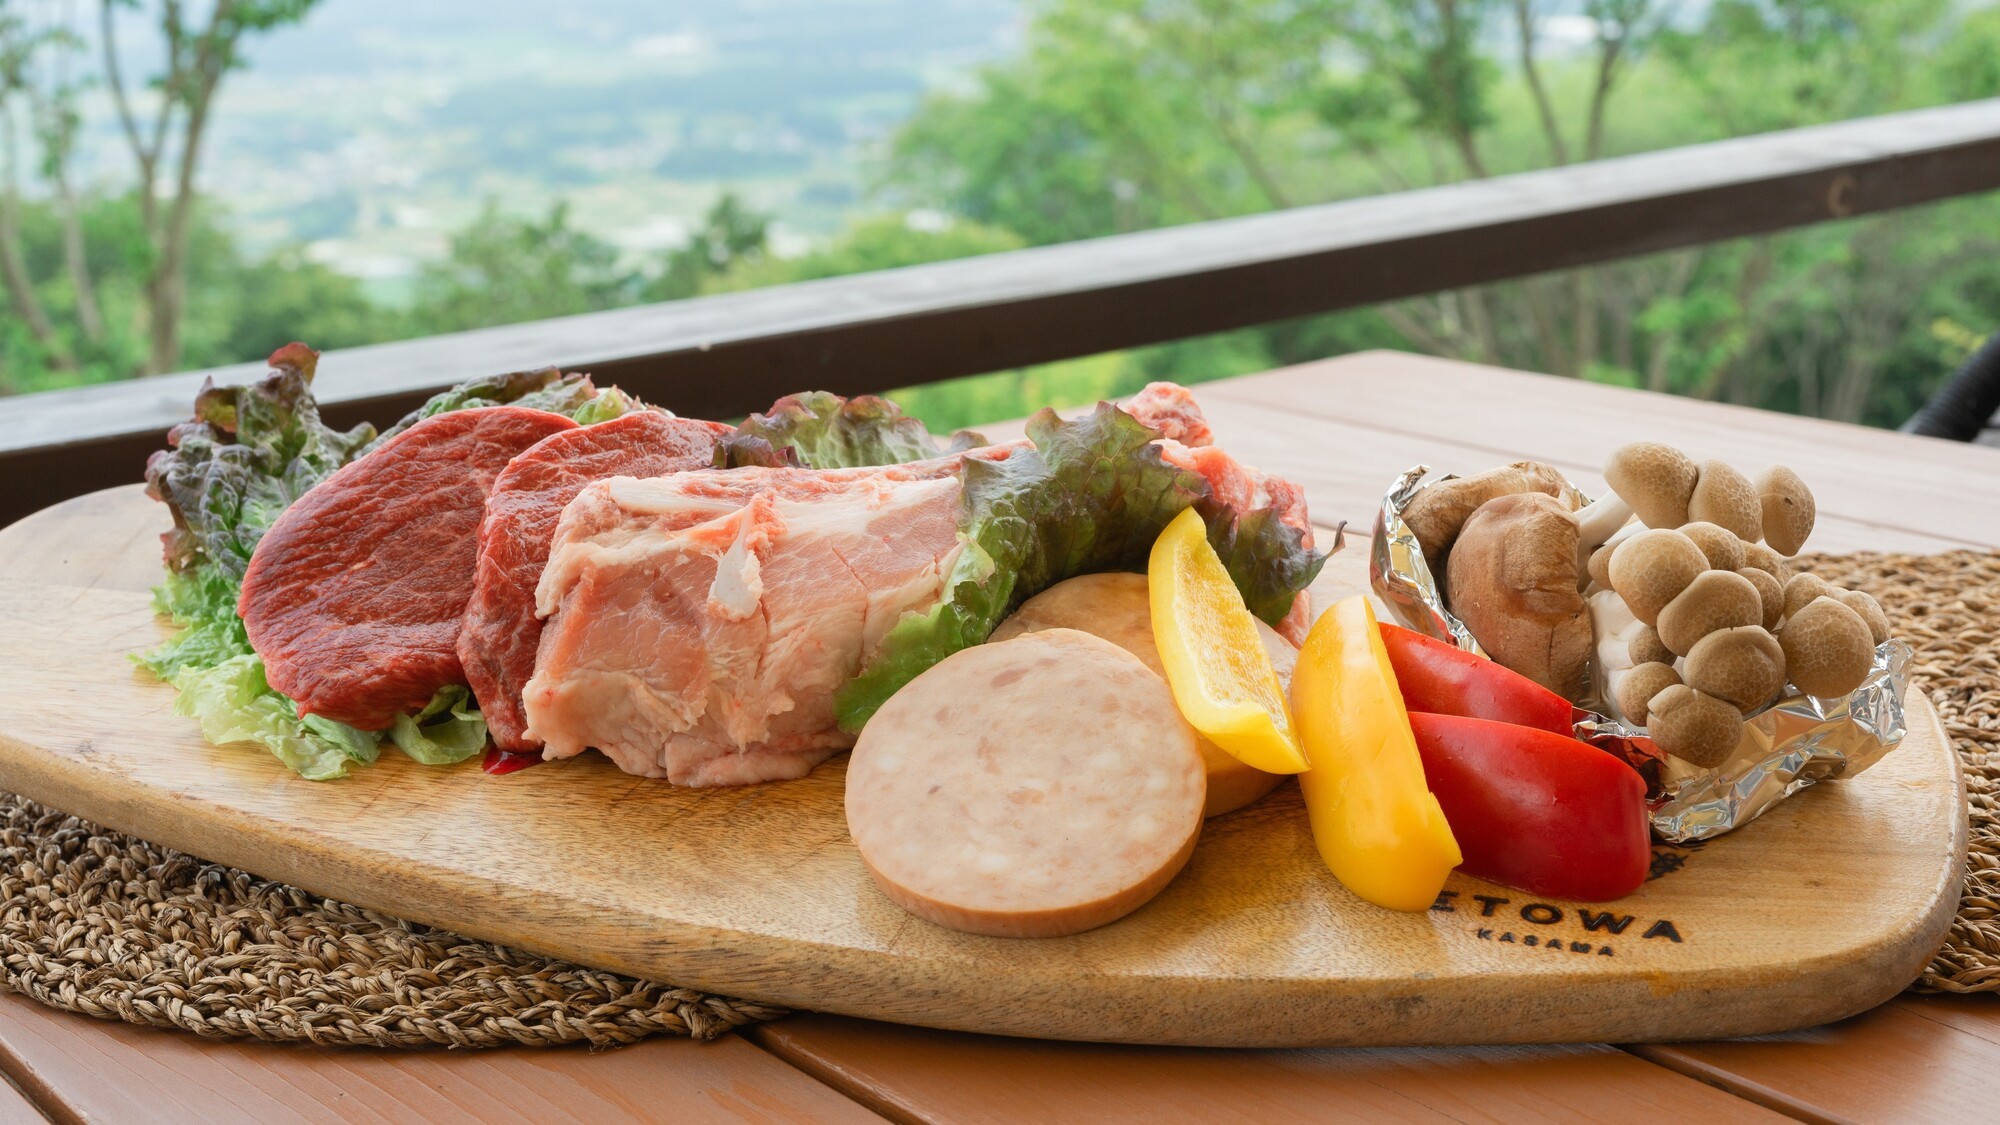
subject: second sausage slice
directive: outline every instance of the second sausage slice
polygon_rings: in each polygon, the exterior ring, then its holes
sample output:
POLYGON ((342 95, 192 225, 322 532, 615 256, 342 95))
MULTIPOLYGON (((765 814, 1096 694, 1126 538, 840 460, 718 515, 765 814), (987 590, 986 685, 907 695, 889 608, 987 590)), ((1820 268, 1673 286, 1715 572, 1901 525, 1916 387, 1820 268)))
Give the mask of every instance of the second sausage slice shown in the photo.
POLYGON ((873 878, 891 900, 920 917, 958 930, 995 936, 1044 937, 1080 932, 1120 918, 1155 896, 1186 863, 1200 830, 1205 792, 1204 763, 1163 679, 1117 645, 1075 630, 1053 629, 961 651, 923 673, 889 700, 861 732, 847 772, 845 801, 849 830, 873 878))
MULTIPOLYGON (((1032 597, 996 628, 990 640, 995 642, 1053 628, 1073 628, 1110 641, 1134 655, 1157 674, 1164 675, 1153 632, 1147 576, 1133 573, 1110 572, 1089 574, 1068 579, 1032 597)), ((1251 804, 1286 780, 1284 775, 1269 774, 1243 763, 1197 732, 1196 743, 1207 770, 1206 816, 1218 816, 1251 804)), ((1255 625, 1282 683, 1288 685, 1297 659, 1297 648, 1261 620, 1255 625)))

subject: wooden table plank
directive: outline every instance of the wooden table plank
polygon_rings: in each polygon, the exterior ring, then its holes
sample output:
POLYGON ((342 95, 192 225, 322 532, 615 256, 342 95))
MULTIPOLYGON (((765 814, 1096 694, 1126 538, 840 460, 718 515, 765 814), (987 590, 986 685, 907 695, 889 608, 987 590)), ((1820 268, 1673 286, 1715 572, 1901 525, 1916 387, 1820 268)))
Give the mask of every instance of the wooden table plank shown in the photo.
POLYGON ((22 1091, 10 1081, 0 1082, 0 1125, 44 1125, 49 1120, 22 1091))
MULTIPOLYGON (((1346 519, 1352 532, 1365 542, 1385 490, 1404 471, 1418 463, 1465 472, 1480 471, 1530 454, 1497 450, 1451 439, 1390 433, 1377 428, 1315 417, 1219 393, 1200 393, 1218 443, 1259 468, 1304 486, 1315 523, 1330 524, 1346 519)), ((1822 510, 1811 543, 1812 549, 1841 552, 1867 549, 1930 553, 1979 545, 1961 538, 1886 526, 1822 510)), ((1602 492, 1603 482, 1596 468, 1571 457, 1542 455, 1588 493, 1602 492)))
POLYGON ((1935 994, 1918 995, 1908 994, 1891 1003, 1918 1016, 1939 1024, 1981 1038, 2000 1048, 2000 994, 1988 992, 1967 995, 1935 994))
POLYGON ((802 1015, 750 1031, 766 1048, 893 1118, 944 1123, 1072 1120, 1167 1125, 1178 1122, 1273 1122, 1342 1119, 1414 1121, 1583 1121, 1683 1119, 1722 1122, 1779 1120, 1752 1104, 1606 1047, 1547 1047, 1452 1050, 1217 1050, 1069 1044, 936 1031, 825 1015, 802 1015))
POLYGON ((1904 997, 1864 1015, 1821 1028, 1733 1041, 1628 1048, 1635 1054, 1795 1117, 1813 1121, 1920 1121, 1933 1125, 1955 1122, 1990 1122, 1996 1118, 1990 1080, 2000 1069, 2000 1000, 1983 995, 1962 997, 1904 997))
MULTIPOLYGON (((1423 462, 1444 471, 1475 472, 1532 454, 1495 448, 1446 436, 1397 433, 1372 423, 1351 423, 1234 394, 1235 387, 1267 376, 1198 385, 1195 391, 1219 444, 1258 468, 1304 486, 1314 523, 1330 526, 1346 520, 1357 544, 1367 538, 1384 491, 1404 470, 1423 462)), ((1930 553, 1983 545, 1962 538, 1896 528, 1821 510, 1811 549, 1837 552, 1879 550, 1930 553)), ((1604 487, 1597 465, 1575 456, 1544 452, 1538 456, 1561 469, 1582 488, 1594 495, 1604 487)), ((1023 428, 1016 422, 979 428, 990 440, 1001 441, 1020 436, 1023 428)), ((1302 372, 1347 364, 1345 359, 1288 370, 1302 372)), ((1475 397, 1482 392, 1470 385, 1464 393, 1475 397)))
POLYGON ((661 1036, 631 1047, 594 1053, 578 1049, 504 1049, 464 1052, 315 1048, 204 1040, 186 1034, 89 1019, 47 1008, 17 995, 0 995, 0 1067, 58 1121, 204 1124, 217 1121, 300 1122, 415 1122, 420 1121, 549 1122, 867 1122, 877 1118, 866 1109, 737 1036, 710 1043, 661 1036))
POLYGON ((1753 474, 1769 463, 1788 463, 1815 489, 1821 512, 1916 534, 1953 538, 1984 546, 2000 546, 2000 490, 1974 486, 2000 469, 1990 449, 1868 428, 1400 353, 1369 352, 1248 377, 1204 388, 1206 398, 1260 403, 1289 412, 1372 429, 1397 442, 1442 436, 1489 451, 1489 461, 1531 456, 1569 467, 1601 465, 1608 452, 1627 441, 1649 438, 1680 445, 1696 458, 1721 457, 1753 474))

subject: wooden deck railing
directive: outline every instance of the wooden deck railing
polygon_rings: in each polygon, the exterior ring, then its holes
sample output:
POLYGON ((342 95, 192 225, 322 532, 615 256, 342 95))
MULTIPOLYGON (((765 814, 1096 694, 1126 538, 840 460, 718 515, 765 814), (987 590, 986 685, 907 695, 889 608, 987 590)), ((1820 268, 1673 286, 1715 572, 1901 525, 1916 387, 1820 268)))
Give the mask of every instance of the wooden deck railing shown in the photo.
MULTIPOLYGON (((441 388, 473 375, 553 365, 590 372, 688 415, 727 417, 766 405, 777 395, 809 387, 861 393, 1157 342, 2000 189, 2000 98, 1718 142, 1505 177, 888 271, 330 352, 322 359, 318 390, 331 421, 392 418, 441 388)), ((71 495, 139 479, 145 456, 185 414, 201 379, 244 380, 262 373, 259 363, 0 400, 0 524, 71 495)))

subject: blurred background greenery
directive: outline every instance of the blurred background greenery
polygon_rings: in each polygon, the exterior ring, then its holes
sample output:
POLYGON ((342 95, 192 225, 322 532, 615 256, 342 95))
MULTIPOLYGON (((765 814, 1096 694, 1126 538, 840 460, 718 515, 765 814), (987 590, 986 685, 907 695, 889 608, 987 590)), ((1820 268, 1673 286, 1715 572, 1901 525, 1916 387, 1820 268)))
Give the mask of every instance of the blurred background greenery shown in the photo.
MULTIPOLYGON (((143 0, 0 0, 0 395, 256 359, 293 338, 333 348, 899 266, 1413 188, 2000 93, 2000 6, 1944 0, 777 0, 758 5, 605 3, 583 22, 539 4, 445 1, 413 11, 377 0, 223 0, 192 6, 143 0)), ((1896 425, 2000 322, 2000 197, 1991 196, 903 391, 894 396, 936 426, 958 426, 1130 391, 1156 377, 1192 382, 1372 347, 1395 347, 1870 424, 1896 425)))

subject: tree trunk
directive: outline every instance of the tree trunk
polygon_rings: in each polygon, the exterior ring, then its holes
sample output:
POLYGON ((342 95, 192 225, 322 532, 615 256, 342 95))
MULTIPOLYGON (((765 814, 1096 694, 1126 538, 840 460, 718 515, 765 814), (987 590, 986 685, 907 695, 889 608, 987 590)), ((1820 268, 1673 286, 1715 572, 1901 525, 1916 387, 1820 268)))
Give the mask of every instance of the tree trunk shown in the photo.
POLYGON ((1530 0, 1513 0, 1518 34, 1518 59, 1538 112, 1554 165, 1565 165, 1569 163, 1567 148, 1553 106, 1542 79, 1536 56, 1536 38, 1530 0))
POLYGON ((111 92, 119 121, 134 156, 138 171, 137 195, 144 229, 149 239, 155 235, 157 203, 154 189, 162 136, 170 101, 163 98, 150 143, 142 135, 133 108, 127 95, 116 45, 114 12, 117 0, 100 0, 100 38, 106 82, 111 92))
POLYGON ((1604 311, 1611 328, 1610 348, 1612 365, 1623 371, 1637 374, 1636 357, 1634 342, 1635 315, 1626 289, 1627 275, 1637 267, 1628 266, 1621 269, 1614 268, 1592 276, 1604 306, 1604 311))
MULTIPOLYGON (((195 201, 194 177, 213 94, 219 84, 231 42, 207 37, 195 61, 197 88, 188 99, 174 197, 158 245, 159 255, 146 288, 150 313, 147 374, 162 374, 176 370, 180 362, 181 323, 185 307, 187 239, 195 201)), ((214 18, 218 23, 226 17, 227 2, 219 5, 214 18)), ((209 36, 219 34, 213 27, 209 36)))
MULTIPOLYGON (((1671 377, 1671 362, 1679 343, 1679 335, 1670 331, 1661 333, 1647 340, 1651 350, 1646 378, 1646 389, 1658 392, 1670 391, 1671 377)), ((1677 297, 1685 294, 1698 262, 1698 251, 1684 250, 1673 254, 1671 276, 1666 291, 1677 297)))
POLYGON ((92 344, 102 344, 107 336, 89 268, 79 204, 65 173, 56 178, 64 228, 64 245, 66 266, 76 297, 77 320, 84 337, 92 344))
MULTIPOLYGON (((1758 299, 1769 280, 1775 257, 1770 236, 1754 237, 1739 271, 1734 293, 1740 319, 1737 329, 1742 341, 1732 358, 1719 367, 1709 386, 1703 389, 1703 398, 1717 399, 1725 388, 1733 388, 1739 383, 1744 363, 1757 363, 1757 353, 1764 345, 1775 310, 1775 301, 1758 299)), ((1761 405, 1741 401, 1745 396, 1732 394, 1730 400, 1749 405, 1761 405)))
POLYGON ((1576 375, 1586 378, 1599 361, 1599 320, 1600 312, 1598 291, 1599 279, 1596 269, 1587 267, 1576 270, 1571 279, 1574 306, 1573 347, 1573 363, 1576 375))
POLYGON ((35 342, 47 353, 49 366, 65 370, 73 364, 35 292, 22 249, 18 224, 18 196, 16 174, 16 141, 11 113, 0 119, 0 160, 5 162, 0 171, 6 177, 0 183, 0 284, 4 284, 11 307, 24 323, 35 342))
POLYGON ((34 292, 20 248, 18 231, 13 216, 13 207, 10 203, 0 203, 0 281, 4 281, 11 307, 26 325, 35 342, 48 352, 51 366, 65 369, 69 364, 51 323, 34 292))
POLYGON ((1495 362, 1500 355, 1492 321, 1483 292, 1475 289, 1458 290, 1458 296, 1477 354, 1470 358, 1489 363, 1495 362))
POLYGON ((1293 206, 1291 200, 1268 167, 1246 138, 1242 137, 1225 114, 1210 113, 1215 126, 1227 145, 1237 156, 1272 208, 1287 209, 1293 206))
POLYGON ((1553 374, 1573 376, 1580 374, 1563 344, 1561 331, 1543 278, 1527 278, 1523 283, 1524 294, 1529 310, 1531 323, 1545 369, 1553 374))
POLYGON ((1428 327, 1410 310, 1399 303, 1392 302, 1379 305, 1378 310, 1388 324, 1405 337, 1407 341, 1419 349, 1434 355, 1447 357, 1456 355, 1460 350, 1428 327))

